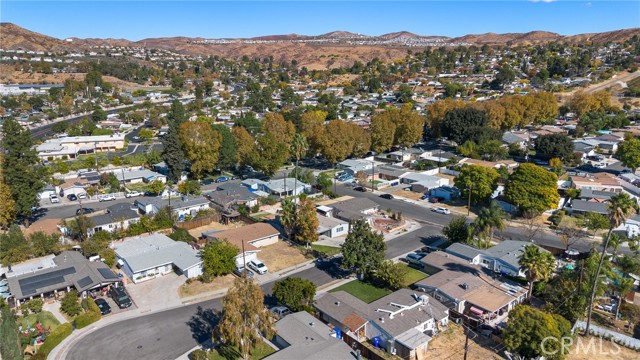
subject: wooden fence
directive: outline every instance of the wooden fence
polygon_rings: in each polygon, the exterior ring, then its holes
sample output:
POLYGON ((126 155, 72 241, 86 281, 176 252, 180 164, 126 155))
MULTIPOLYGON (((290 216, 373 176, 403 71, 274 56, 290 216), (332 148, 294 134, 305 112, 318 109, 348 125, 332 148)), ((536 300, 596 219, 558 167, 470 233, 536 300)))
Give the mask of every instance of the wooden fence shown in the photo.
POLYGON ((359 342, 348 334, 343 333, 342 336, 343 341, 351 347, 354 351, 354 353, 359 350, 361 355, 363 359, 374 360, 387 360, 389 359, 375 352, 363 344, 359 342))
POLYGON ((175 228, 179 228, 187 230, 203 226, 208 225, 215 221, 218 222, 220 221, 220 215, 217 213, 215 213, 187 221, 175 223, 174 226, 175 228))

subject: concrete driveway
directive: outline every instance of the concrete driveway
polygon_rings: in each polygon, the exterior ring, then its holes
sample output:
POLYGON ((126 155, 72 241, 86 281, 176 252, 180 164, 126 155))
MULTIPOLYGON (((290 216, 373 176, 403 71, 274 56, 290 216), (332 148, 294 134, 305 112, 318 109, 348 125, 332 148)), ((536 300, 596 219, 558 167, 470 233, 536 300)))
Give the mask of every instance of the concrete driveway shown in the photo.
POLYGON ((186 277, 175 273, 171 273, 166 275, 162 276, 136 284, 131 282, 126 285, 126 289, 135 304, 139 309, 141 313, 166 309, 182 305, 182 303, 177 292, 178 288, 186 281, 186 277))

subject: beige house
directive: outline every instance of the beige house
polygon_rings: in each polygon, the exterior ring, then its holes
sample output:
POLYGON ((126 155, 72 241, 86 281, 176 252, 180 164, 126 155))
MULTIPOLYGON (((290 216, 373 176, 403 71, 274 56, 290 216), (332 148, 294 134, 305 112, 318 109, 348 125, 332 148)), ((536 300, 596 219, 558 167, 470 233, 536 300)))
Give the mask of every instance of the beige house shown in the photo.
POLYGON ((36 147, 39 157, 44 160, 50 160, 60 159, 65 156, 69 159, 74 159, 81 154, 88 154, 98 152, 113 151, 123 149, 125 145, 125 134, 114 134, 112 135, 88 136, 66 137, 51 139, 44 142, 36 147))

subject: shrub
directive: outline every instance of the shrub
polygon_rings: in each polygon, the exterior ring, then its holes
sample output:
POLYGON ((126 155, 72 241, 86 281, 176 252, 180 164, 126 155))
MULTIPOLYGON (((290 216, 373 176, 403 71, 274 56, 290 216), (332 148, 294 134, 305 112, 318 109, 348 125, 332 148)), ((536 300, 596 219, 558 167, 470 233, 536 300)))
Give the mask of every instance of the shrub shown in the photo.
POLYGON ((69 323, 64 323, 59 326, 53 330, 46 340, 44 344, 39 348, 38 353, 41 353, 47 355, 59 344, 68 336, 72 333, 73 329, 72 325, 69 323))
POLYGON ((93 299, 88 298, 82 301, 82 308, 85 309, 85 312, 77 316, 74 320, 74 326, 76 329, 80 329, 89 325, 101 319, 101 312, 99 308, 93 299))
POLYGON ((184 242, 189 243, 196 240, 193 236, 192 237, 186 229, 179 228, 175 228, 173 233, 169 235, 170 238, 176 241, 180 241, 184 242))
POLYGON ((37 299, 30 300, 27 304, 28 309, 32 312, 36 314, 41 312, 43 308, 43 300, 40 298, 35 298, 37 299))
POLYGON ((70 292, 65 295, 61 302, 61 310, 70 316, 75 316, 79 314, 82 310, 82 308, 78 301, 78 294, 75 290, 70 292))

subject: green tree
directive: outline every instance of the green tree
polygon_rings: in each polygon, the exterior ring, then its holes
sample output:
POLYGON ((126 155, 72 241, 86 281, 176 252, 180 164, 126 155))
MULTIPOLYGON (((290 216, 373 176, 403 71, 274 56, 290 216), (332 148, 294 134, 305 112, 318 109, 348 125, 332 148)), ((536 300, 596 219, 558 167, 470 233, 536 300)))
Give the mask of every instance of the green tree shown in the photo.
MULTIPOLYGON (((12 197, 14 204, 15 215, 22 218, 26 226, 28 226, 33 207, 39 204, 38 194, 44 186, 44 180, 46 176, 46 170, 43 166, 38 166, 39 159, 33 146, 33 142, 30 133, 28 129, 23 129, 19 123, 11 117, 3 122, 2 126, 3 136, 0 146, 4 152, 4 157, 2 175, 4 178, 4 183, 10 188, 12 197)), ((3 206, 8 205, 3 202, 3 206)))
POLYGON ((319 222, 314 204, 308 197, 302 196, 300 199, 299 206, 296 217, 296 241, 303 242, 308 245, 318 240, 318 230, 319 222))
POLYGON ((455 108, 447 112, 442 123, 442 127, 441 131, 443 136, 459 144, 462 144, 469 139, 470 133, 476 129, 488 125, 488 120, 486 112, 484 111, 469 107, 464 107, 462 108, 455 108))
POLYGON ((232 286, 222 300, 223 309, 221 318, 214 332, 215 340, 219 340, 223 343, 237 348, 243 360, 248 360, 251 358, 250 353, 251 349, 257 344, 263 341, 261 337, 271 338, 274 333, 274 324, 275 320, 270 311, 268 311, 264 305, 264 295, 260 286, 251 279, 243 278, 237 278, 232 286))
POLYGON ((13 200, 11 189, 5 181, 3 176, 4 160, 4 156, 0 153, 0 203, 4 205, 0 209, 0 228, 5 228, 9 226, 15 219, 16 211, 14 198, 13 200))
POLYGON ((263 134, 257 138, 256 147, 257 166, 264 174, 271 177, 288 161, 291 155, 291 146, 295 133, 295 128, 293 123, 285 120, 281 114, 277 113, 268 113, 263 123, 263 134))
POLYGON ((147 188, 149 192, 154 194, 158 194, 162 193, 166 186, 162 181, 158 180, 155 180, 150 182, 147 186, 147 188))
POLYGON ((626 221, 626 219, 637 211, 637 203, 626 193, 620 193, 610 198, 608 208, 609 230, 606 237, 600 258, 593 282, 590 295, 590 299, 587 318, 587 323, 585 329, 585 334, 589 334, 589 331, 593 306, 597 290, 598 279, 609 245, 612 236, 613 230, 626 221))
POLYGON ((297 210, 295 202, 290 198, 284 198, 281 203, 282 212, 280 217, 280 221, 285 230, 285 232, 290 239, 296 230, 297 218, 297 210))
POLYGON ((238 160, 237 151, 234 137, 230 129, 226 125, 218 124, 211 125, 214 130, 220 134, 221 138, 220 149, 219 154, 218 167, 222 169, 229 169, 235 166, 238 160))
POLYGON ((77 291, 73 290, 67 293, 66 293, 61 302, 60 310, 72 317, 77 315, 82 312, 82 308, 79 302, 79 299, 77 291))
POLYGON ((237 161, 242 165, 247 165, 253 163, 254 159, 255 149, 255 140, 247 130, 243 127, 235 127, 231 129, 234 140, 234 142, 237 152, 236 151, 237 161))
POLYGON ((484 142, 479 145, 478 151, 482 158, 489 161, 494 161, 504 159, 508 156, 508 148, 502 145, 502 142, 499 140, 489 140, 484 142))
POLYGON ((609 221, 608 221, 607 217, 601 214, 589 211, 585 213, 583 221, 585 226, 588 230, 593 231, 595 236, 597 230, 607 229, 609 225, 609 221))
POLYGON ((179 137, 186 159, 191 163, 191 171, 196 179, 200 179, 208 172, 215 168, 218 161, 222 138, 220 134, 212 129, 210 125, 202 122, 187 122, 180 125, 179 133, 179 137))
POLYGON ((536 156, 541 157, 546 159, 557 158, 561 159, 563 161, 567 161, 572 158, 574 151, 574 145, 572 140, 564 134, 550 134, 548 135, 541 135, 536 138, 534 144, 535 144, 536 156))
POLYGON ((332 184, 332 180, 329 174, 327 173, 320 173, 317 178, 316 181, 316 185, 321 191, 325 192, 329 190, 332 184))
POLYGON ((169 130, 162 140, 163 147, 162 158, 169 170, 168 177, 171 182, 178 182, 184 169, 184 161, 185 157, 179 133, 180 133, 179 125, 175 120, 169 121, 169 130))
POLYGON ((376 279, 383 283, 386 288, 393 290, 397 290, 403 287, 405 278, 408 272, 407 266, 401 263, 395 263, 391 260, 384 260, 376 271, 375 274, 376 279))
POLYGON ((403 84, 401 84, 395 94, 396 98, 398 102, 403 103, 410 103, 412 100, 413 91, 411 87, 409 85, 403 84))
MULTIPOLYGON (((308 150, 309 146, 305 137, 301 133, 296 133, 293 138, 291 147, 291 151, 293 155, 296 160, 296 169, 298 169, 299 161, 302 157, 303 158, 308 150)), ((298 178, 296 175, 295 180, 294 188, 297 189, 297 182, 298 178)))
POLYGON ((635 171, 640 165, 640 140, 626 133, 624 142, 619 144, 616 154, 622 163, 624 165, 630 168, 635 171))
POLYGON ((634 278, 618 275, 616 274, 612 280, 611 285, 617 294, 618 298, 618 306, 616 306, 616 312, 615 317, 617 320, 619 313, 620 309, 623 304, 625 304, 625 299, 628 294, 634 289, 634 278))
POLYGON ((29 244, 23 234, 21 229, 17 224, 13 224, 6 233, 0 233, 0 250, 0 261, 4 264, 15 264, 23 261, 27 259, 31 251, 30 252, 29 244))
POLYGON ((529 282, 529 292, 528 297, 532 297, 534 283, 538 281, 545 281, 548 279, 555 269, 555 260, 553 256, 550 252, 543 250, 537 246, 529 243, 525 248, 518 261, 519 266, 524 271, 529 282))
POLYGON ((181 194, 192 195, 199 195, 201 192, 200 187, 201 189, 201 185, 199 181, 195 180, 187 180, 189 181, 184 181, 179 184, 178 185, 178 190, 181 194))
POLYGON ((391 112, 385 111, 386 112, 375 114, 371 120, 371 129, 372 149, 377 153, 381 153, 391 149, 394 143, 395 137, 396 125, 391 116, 391 112))
POLYGON ((386 249, 386 245, 382 234, 374 232, 365 220, 359 219, 350 223, 350 231, 341 247, 343 256, 342 266, 346 269, 353 269, 361 279, 366 275, 371 275, 379 268, 384 259, 384 253, 386 249))
POLYGON ((554 173, 558 176, 561 176, 563 173, 563 165, 562 161, 558 158, 554 158, 550 159, 549 164, 551 168, 553 173, 554 173))
POLYGON ((97 105, 91 115, 91 120, 96 123, 103 121, 107 119, 107 112, 97 105))
POLYGON ((557 189, 557 176, 543 168, 529 163, 525 163, 520 165, 511 175, 505 187, 505 196, 510 203, 517 205, 522 212, 526 211, 538 214, 558 206, 559 196, 557 189))
POLYGON ((466 217, 462 216, 457 216, 449 222, 449 224, 444 227, 442 231, 443 235, 451 242, 457 242, 466 243, 469 239, 471 234, 470 229, 466 221, 466 217))
POLYGON ((550 360, 559 360, 564 359, 565 351, 567 352, 571 349, 561 347, 561 338, 571 336, 571 324, 560 315, 547 313, 525 305, 517 305, 509 314, 509 321, 504 331, 504 343, 509 351, 514 352, 527 358, 536 358, 543 356, 550 360), (559 341, 543 341, 547 337, 552 337, 559 341))
POLYGON ((210 281, 215 277, 225 275, 231 273, 236 267, 235 257, 239 254, 239 249, 234 245, 223 239, 224 240, 215 241, 210 243, 205 246, 201 253, 201 257, 203 261, 203 277, 206 281, 210 281))
POLYGON ((138 135, 140 138, 141 139, 147 142, 151 140, 153 137, 153 131, 150 129, 144 128, 140 130, 138 135))
POLYGON ((0 355, 3 359, 12 360, 20 360, 24 359, 18 326, 15 314, 8 306, 1 307, 0 328, 0 340, 0 355))
POLYGON ((399 111, 394 109, 396 120, 396 126, 394 134, 395 142, 396 144, 408 147, 413 145, 421 140, 423 135, 423 131, 425 124, 425 118, 416 112, 412 110, 411 104, 404 104, 399 111))
POLYGON ((32 252, 34 256, 39 257, 51 254, 57 253, 60 247, 59 236, 58 234, 47 234, 41 231, 39 231, 34 233, 29 236, 29 241, 31 245, 32 252))
POLYGON ((490 243, 492 241, 495 230, 504 230, 505 226, 506 214, 498 204, 494 201, 487 207, 483 207, 478 213, 477 217, 472 224, 475 234, 488 235, 490 243))
POLYGON ((289 277, 275 282, 272 293, 281 305, 282 304, 290 308, 293 312, 304 311, 312 312, 314 299, 316 292, 316 285, 309 280, 298 277, 289 277))
POLYGON ((487 200, 497 187, 497 182, 500 176, 498 172, 494 169, 475 165, 470 165, 462 168, 459 174, 454 180, 455 186, 460 190, 463 197, 467 198, 469 194, 471 190, 471 198, 474 203, 487 200))

